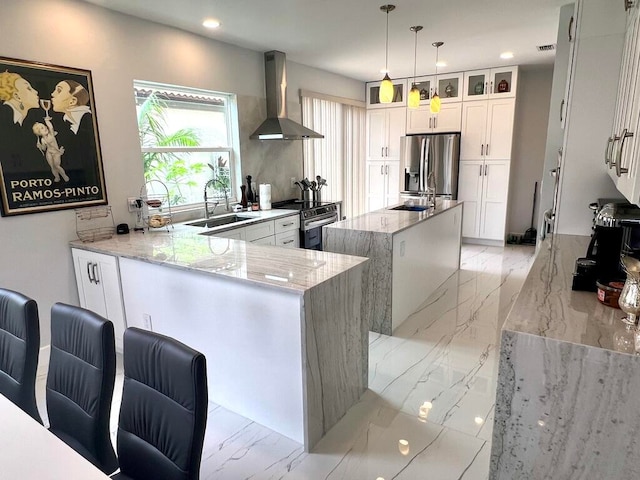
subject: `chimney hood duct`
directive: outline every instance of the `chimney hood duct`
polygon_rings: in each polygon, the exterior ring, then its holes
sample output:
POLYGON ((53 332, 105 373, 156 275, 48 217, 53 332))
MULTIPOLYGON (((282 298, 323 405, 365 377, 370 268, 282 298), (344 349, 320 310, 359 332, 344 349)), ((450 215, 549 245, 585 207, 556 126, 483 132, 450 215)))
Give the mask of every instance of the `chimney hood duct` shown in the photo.
POLYGON ((267 118, 250 137, 251 139, 270 140, 299 140, 311 138, 324 138, 324 136, 291 120, 287 117, 286 94, 287 83, 286 76, 286 57, 283 52, 275 51, 264 52, 265 64, 265 76, 267 111, 267 118))

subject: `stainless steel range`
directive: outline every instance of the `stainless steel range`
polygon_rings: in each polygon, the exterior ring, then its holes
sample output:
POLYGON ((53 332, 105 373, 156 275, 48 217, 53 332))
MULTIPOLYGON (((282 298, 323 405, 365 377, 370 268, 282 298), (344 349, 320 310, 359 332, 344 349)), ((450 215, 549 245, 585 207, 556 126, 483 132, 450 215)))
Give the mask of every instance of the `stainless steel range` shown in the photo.
POLYGON ((338 221, 338 207, 336 203, 328 202, 307 202, 295 199, 272 203, 272 208, 300 210, 300 247, 308 249, 322 250, 322 227, 338 221))

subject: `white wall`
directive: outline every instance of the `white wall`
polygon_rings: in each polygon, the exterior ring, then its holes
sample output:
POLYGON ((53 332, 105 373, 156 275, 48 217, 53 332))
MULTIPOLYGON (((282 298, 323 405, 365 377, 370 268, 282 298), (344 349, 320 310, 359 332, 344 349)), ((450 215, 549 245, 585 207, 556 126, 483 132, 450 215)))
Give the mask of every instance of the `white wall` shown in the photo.
MULTIPOLYGON (((108 198, 113 208, 116 223, 133 221, 125 206, 125 197, 137 195, 143 182, 132 83, 137 79, 236 93, 238 97, 243 175, 253 174, 257 181, 274 183, 273 200, 296 196, 296 191, 289 188, 289 177, 302 175, 302 146, 300 142, 268 142, 250 141, 248 137, 266 116, 264 97, 264 69, 262 52, 251 51, 106 10, 96 6, 71 0, 3 0, 0 27, 3 56, 91 70, 92 74, 108 198)), ((0 218, 0 286, 20 291, 34 298, 40 306, 42 345, 49 344, 49 308, 56 301, 78 304, 74 275, 68 242, 76 238, 74 211, 55 212, 0 218)), ((293 119, 301 118, 297 89, 302 88, 364 100, 364 83, 292 63, 288 65, 290 114, 293 119)))
MULTIPOLYGON (((509 208, 507 226, 507 233, 524 233, 531 225, 531 219, 534 185, 537 180, 539 192, 545 156, 545 151, 553 70, 552 66, 520 68, 518 80, 518 94, 514 128, 513 149, 510 183, 509 208)), ((539 195, 535 203, 539 204, 539 195)))

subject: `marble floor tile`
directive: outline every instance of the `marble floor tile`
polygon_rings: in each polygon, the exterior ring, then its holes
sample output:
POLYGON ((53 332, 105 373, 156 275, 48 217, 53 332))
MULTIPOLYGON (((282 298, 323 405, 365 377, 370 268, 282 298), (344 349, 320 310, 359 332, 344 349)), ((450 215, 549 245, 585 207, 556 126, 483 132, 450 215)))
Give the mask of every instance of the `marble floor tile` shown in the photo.
MULTIPOLYGON (((202 480, 250 479, 255 480, 369 480, 382 479, 413 480, 423 478, 467 480, 484 480, 488 477, 497 372, 497 353, 501 327, 524 281, 533 257, 534 247, 508 246, 504 248, 464 245, 461 257, 461 269, 453 275, 399 327, 392 337, 374 333, 369 333, 369 388, 361 398, 318 444, 311 454, 305 454, 301 445, 258 424, 214 404, 210 404, 201 471, 202 480)), ((122 387, 122 372, 119 360, 111 424, 114 442, 122 387)), ((44 375, 37 379, 38 404, 44 415, 44 375)))

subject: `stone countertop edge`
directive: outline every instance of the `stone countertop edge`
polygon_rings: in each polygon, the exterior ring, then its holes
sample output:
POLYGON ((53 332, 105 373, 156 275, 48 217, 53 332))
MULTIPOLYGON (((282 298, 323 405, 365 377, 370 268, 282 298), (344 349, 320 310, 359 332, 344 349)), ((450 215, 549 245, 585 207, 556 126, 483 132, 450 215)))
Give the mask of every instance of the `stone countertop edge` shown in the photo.
POLYGON ((274 246, 256 245, 249 242, 199 234, 203 229, 177 224, 167 232, 164 228, 143 233, 133 232, 94 242, 71 241, 69 245, 73 248, 175 268, 228 278, 233 281, 246 282, 283 291, 301 294, 327 281, 369 261, 367 258, 321 251, 274 246))
MULTIPOLYGON (((393 210, 393 208, 405 204, 401 203, 392 206, 366 213, 352 219, 349 219, 325 226, 325 229, 348 230, 372 232, 386 234, 393 234, 401 232, 417 224, 425 221, 449 210, 462 205, 463 201, 453 200, 444 200, 438 199, 435 208, 422 211, 393 210)), ((425 205, 426 199, 420 198, 416 198, 414 202, 417 205, 425 205)))
POLYGON ((522 334, 526 334, 563 342, 608 350, 614 353, 634 354, 624 342, 627 333, 625 324, 620 320, 625 316, 624 311, 599 303, 596 292, 575 291, 571 290, 575 260, 585 255, 591 237, 585 236, 554 234, 540 245, 534 261, 517 298, 501 330, 522 334))

